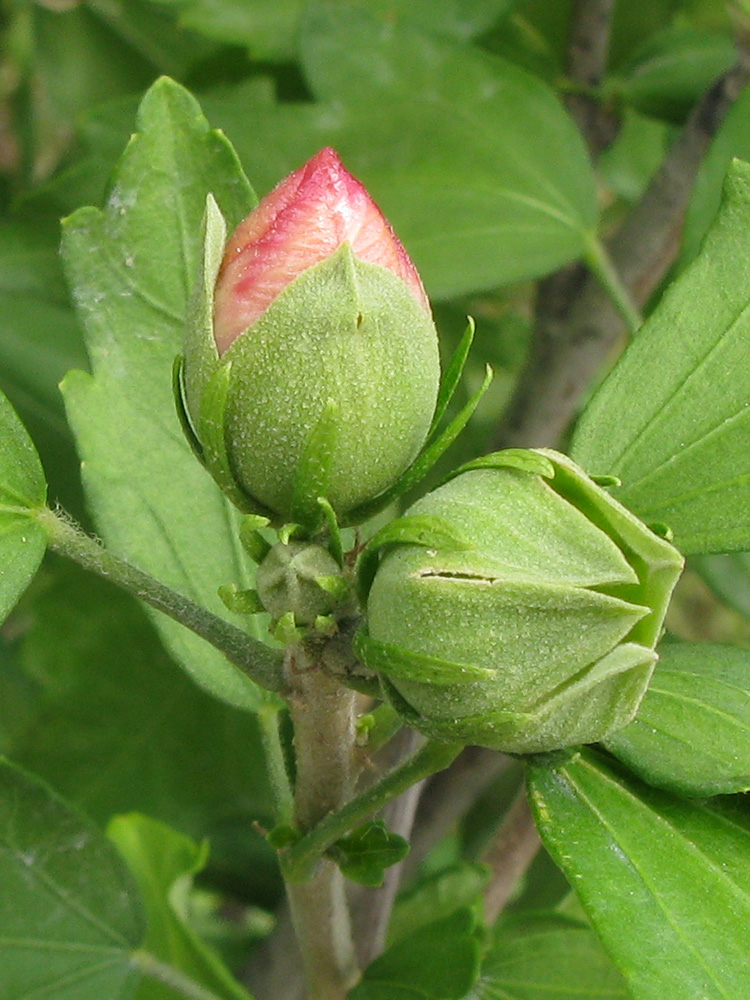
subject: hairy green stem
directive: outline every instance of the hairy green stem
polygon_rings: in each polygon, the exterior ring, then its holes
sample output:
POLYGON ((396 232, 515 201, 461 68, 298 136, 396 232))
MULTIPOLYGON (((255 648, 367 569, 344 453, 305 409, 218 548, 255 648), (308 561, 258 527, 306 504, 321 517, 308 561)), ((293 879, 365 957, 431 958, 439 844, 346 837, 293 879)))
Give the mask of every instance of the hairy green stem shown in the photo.
POLYGON ((337 811, 321 820, 317 826, 282 855, 282 867, 286 880, 293 882, 308 878, 322 854, 338 840, 417 782, 448 767, 461 751, 461 745, 434 741, 430 741, 408 761, 395 769, 378 782, 337 811))
POLYGON ((76 562, 84 568, 104 577, 189 629, 219 650, 254 681, 268 690, 280 692, 284 689, 281 654, 188 598, 180 594, 108 551, 102 544, 85 534, 80 527, 66 517, 44 507, 32 515, 45 532, 50 549, 76 562))
POLYGON ((278 707, 264 703, 259 709, 257 717, 264 753, 267 772, 273 793, 278 823, 291 823, 294 815, 294 800, 285 761, 279 728, 280 720, 278 707))
MULTIPOLYGON (((311 830, 346 802, 352 792, 355 776, 354 759, 356 694, 309 660, 301 647, 290 647, 287 652, 287 680, 291 693, 288 699, 294 727, 297 768, 295 788, 295 822, 302 831, 311 830)), ((359 976, 343 875, 333 863, 317 857, 318 864, 308 867, 305 880, 287 881, 287 892, 311 1000, 343 1000, 359 976)))
POLYGON ((145 976, 163 983, 188 1000, 221 1000, 218 994, 204 987, 182 972, 172 966, 162 962, 145 950, 137 950, 130 955, 130 964, 145 976))
POLYGON ((635 334, 642 324, 643 320, 628 291, 622 282, 613 264, 605 247, 595 234, 591 234, 587 240, 584 252, 585 261, 604 289, 607 293, 621 318, 625 323, 631 336, 635 334))

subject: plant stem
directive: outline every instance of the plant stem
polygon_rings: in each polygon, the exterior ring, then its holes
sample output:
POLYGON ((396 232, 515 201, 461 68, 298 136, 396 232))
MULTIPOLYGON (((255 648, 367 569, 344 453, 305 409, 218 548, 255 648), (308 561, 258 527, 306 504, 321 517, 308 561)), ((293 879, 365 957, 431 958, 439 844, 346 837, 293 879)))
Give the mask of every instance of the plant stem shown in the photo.
MULTIPOLYGON (((348 800, 354 784, 354 755, 356 694, 308 660, 302 647, 290 647, 287 653, 287 678, 292 693, 288 700, 294 725, 297 768, 294 803, 296 824, 304 831, 311 830, 348 800)), ((306 872, 305 881, 287 882, 287 893, 301 953, 311 1000, 343 1000, 359 976, 343 875, 333 863, 318 856, 306 872)))
POLYGON ((584 254, 587 265, 598 280, 610 298, 621 318, 624 322, 631 336, 637 332, 643 321, 628 292, 614 267, 606 249, 594 232, 587 239, 584 254))
MULTIPOLYGON (((378 887, 352 886, 349 892, 358 954, 361 965, 366 968, 383 950, 394 903, 402 881, 403 861, 389 867, 385 872, 382 885, 378 887)), ((409 841, 424 780, 415 784, 390 802, 379 814, 389 831, 409 841)), ((421 748, 425 742, 425 738, 415 730, 405 726, 390 742, 388 749, 392 767, 397 767, 421 748)))
POLYGON ((606 72, 615 0, 573 0, 571 7, 567 59, 567 71, 571 86, 566 89, 566 104, 584 139, 594 160, 611 143, 617 132, 617 119, 600 89, 606 72))
POLYGON ((143 975, 165 984, 181 995, 189 1000, 222 1000, 217 994, 207 989, 174 967, 160 961, 148 952, 143 950, 137 950, 130 955, 130 963, 143 975))
POLYGON ((279 710, 275 705, 263 704, 257 713, 257 717, 265 758, 267 772, 273 793, 278 823, 291 823, 294 812, 294 802, 279 732, 279 710))
POLYGON ((326 817, 311 831, 282 855, 282 868, 288 881, 297 881, 307 878, 324 851, 352 829, 363 822, 393 799, 419 781, 449 766, 462 749, 461 745, 430 741, 410 759, 336 812, 326 817))
POLYGON ((47 508, 34 512, 34 518, 45 531, 49 548, 79 564, 86 569, 106 578, 151 606, 172 618, 214 646, 254 681, 268 690, 280 692, 284 689, 281 654, 188 598, 178 593, 110 552, 96 540, 88 536, 73 522, 47 508))
POLYGON ((510 899, 519 880, 539 850, 541 841, 535 825, 524 786, 522 786, 509 809, 494 840, 481 859, 492 871, 484 897, 485 918, 489 927, 493 924, 510 899))

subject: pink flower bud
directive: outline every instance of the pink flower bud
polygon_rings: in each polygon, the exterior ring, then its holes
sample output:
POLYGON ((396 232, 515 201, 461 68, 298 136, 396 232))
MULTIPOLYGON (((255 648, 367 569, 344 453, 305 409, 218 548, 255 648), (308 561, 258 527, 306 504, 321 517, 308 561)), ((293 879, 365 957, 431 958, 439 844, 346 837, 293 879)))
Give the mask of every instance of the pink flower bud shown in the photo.
POLYGON ((284 288, 304 271, 328 258, 344 243, 349 243, 356 258, 385 267, 404 281, 417 301, 429 314, 429 304, 417 271, 391 227, 362 184, 347 171, 334 149, 325 148, 274 188, 238 227, 226 247, 216 287, 214 305, 214 333, 219 355, 223 354, 242 333, 255 323, 284 288))
POLYGON ((203 262, 188 321, 181 378, 186 411, 182 411, 191 441, 215 480, 237 505, 283 523, 293 521, 316 531, 323 515, 322 496, 343 522, 363 505, 382 497, 418 456, 430 431, 441 379, 437 336, 421 281, 407 254, 365 189, 344 169, 335 151, 326 148, 277 187, 241 224, 227 245, 224 220, 213 198, 207 200, 203 262))

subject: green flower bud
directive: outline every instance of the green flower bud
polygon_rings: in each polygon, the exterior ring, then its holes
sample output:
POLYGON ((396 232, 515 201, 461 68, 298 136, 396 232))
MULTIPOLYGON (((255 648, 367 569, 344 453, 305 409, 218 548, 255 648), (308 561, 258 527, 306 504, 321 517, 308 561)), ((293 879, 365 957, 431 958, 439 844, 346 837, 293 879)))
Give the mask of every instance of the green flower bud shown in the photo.
POLYGON ((339 566, 327 550, 321 546, 303 542, 279 543, 273 546, 258 568, 256 576, 256 587, 261 603, 275 621, 291 612, 297 625, 310 625, 320 616, 326 615, 335 609, 340 598, 340 590, 330 585, 336 580, 343 582, 339 566))
POLYGON ((413 506, 401 523, 402 542, 393 543, 393 531, 384 535, 383 556, 373 575, 372 552, 363 561, 364 588, 373 579, 367 598, 367 628, 358 638, 359 654, 367 666, 379 673, 387 697, 408 722, 432 737, 486 746, 513 753, 544 752, 602 739, 632 720, 648 684, 657 656, 655 651, 669 599, 684 561, 667 540, 657 536, 563 455, 548 450, 502 452, 477 461, 413 506), (431 546, 429 524, 435 524, 435 545, 431 546))
POLYGON ((388 489, 412 462, 426 439, 435 408, 440 374, 436 333, 422 285, 411 261, 368 193, 344 168, 334 150, 324 150, 279 185, 240 226, 226 247, 224 223, 213 201, 209 200, 203 273, 186 342, 180 394, 199 455, 227 494, 242 508, 269 516, 275 522, 296 521, 312 529, 322 520, 318 497, 325 496, 339 518, 388 489))

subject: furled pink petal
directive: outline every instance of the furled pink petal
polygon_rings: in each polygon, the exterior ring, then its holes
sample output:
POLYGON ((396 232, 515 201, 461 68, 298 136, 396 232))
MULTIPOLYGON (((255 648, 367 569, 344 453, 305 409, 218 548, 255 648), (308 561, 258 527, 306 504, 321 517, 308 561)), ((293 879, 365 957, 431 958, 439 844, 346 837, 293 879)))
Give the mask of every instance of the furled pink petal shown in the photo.
POLYGON ((239 226, 227 245, 217 281, 214 310, 214 331, 219 354, 224 353, 237 337, 257 320, 281 291, 302 272, 327 258, 345 242, 349 242, 356 257, 389 269, 405 282, 418 302, 429 312, 429 305, 417 271, 391 227, 362 184, 345 169, 337 153, 332 148, 325 148, 271 191, 239 226))

